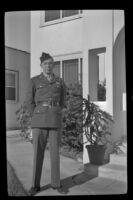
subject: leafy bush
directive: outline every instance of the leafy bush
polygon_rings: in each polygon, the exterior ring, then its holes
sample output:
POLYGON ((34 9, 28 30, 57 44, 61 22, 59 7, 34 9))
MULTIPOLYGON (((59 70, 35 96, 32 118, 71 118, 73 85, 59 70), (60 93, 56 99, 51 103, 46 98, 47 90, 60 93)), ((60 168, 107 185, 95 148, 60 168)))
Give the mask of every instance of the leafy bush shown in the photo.
POLYGON ((26 109, 26 108, 25 101, 23 105, 21 105, 21 106, 16 112, 17 118, 17 122, 18 120, 20 125, 21 131, 20 135, 24 138, 26 139, 30 139, 31 130, 30 126, 31 122, 31 118, 30 114, 26 109))
POLYGON ((63 112, 62 125, 63 125, 62 136, 62 145, 65 145, 70 147, 70 149, 72 148, 79 152, 83 151, 83 137, 81 133, 83 132, 83 127, 82 129, 83 124, 82 115, 82 87, 80 84, 77 84, 73 85, 69 85, 69 87, 67 87, 66 104, 66 108, 63 112))

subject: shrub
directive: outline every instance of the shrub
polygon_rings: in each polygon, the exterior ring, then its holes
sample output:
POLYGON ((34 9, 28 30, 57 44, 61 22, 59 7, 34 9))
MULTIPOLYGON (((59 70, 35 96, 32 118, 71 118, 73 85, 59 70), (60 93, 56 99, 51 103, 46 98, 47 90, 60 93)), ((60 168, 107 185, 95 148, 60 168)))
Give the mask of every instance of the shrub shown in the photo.
POLYGON ((63 122, 62 139, 62 145, 65 145, 70 147, 70 149, 73 148, 79 152, 83 151, 83 138, 81 133, 83 132, 82 125, 83 125, 82 118, 82 87, 80 84, 76 84, 74 85, 70 85, 67 87, 66 104, 66 108, 63 113, 62 124, 63 122))
POLYGON ((31 131, 30 126, 31 122, 31 118, 30 114, 26 109, 26 108, 25 101, 23 105, 21 105, 21 106, 16 112, 17 118, 17 122, 18 120, 20 125, 21 131, 20 135, 24 138, 26 139, 30 138, 31 131))

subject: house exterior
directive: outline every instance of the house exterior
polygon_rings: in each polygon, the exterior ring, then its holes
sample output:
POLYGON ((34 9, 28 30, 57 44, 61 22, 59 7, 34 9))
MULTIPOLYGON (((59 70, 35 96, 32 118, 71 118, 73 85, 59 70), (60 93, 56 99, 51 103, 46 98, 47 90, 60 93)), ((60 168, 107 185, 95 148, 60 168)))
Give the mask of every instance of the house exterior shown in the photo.
POLYGON ((5 88, 6 108, 6 128, 9 129, 15 129, 19 127, 19 124, 17 120, 16 112, 19 107, 23 104, 25 98, 26 88, 29 82, 30 78, 30 54, 31 53, 20 50, 9 47, 5 47, 5 88))
POLYGON ((13 12, 6 12, 5 15, 5 69, 5 88, 6 118, 6 128, 9 129, 15 129, 19 127, 19 123, 17 122, 16 111, 20 107, 23 102, 25 98, 25 94, 30 77, 30 11, 15 11, 13 12))
MULTIPOLYGON (((91 101, 99 105, 104 110, 108 112, 112 115, 115 122, 113 126, 111 126, 112 136, 114 140, 126 134, 126 89, 125 66, 125 49, 124 26, 124 11, 120 10, 47 10, 45 11, 31 11, 31 63, 30 77, 33 77, 41 72, 40 63, 40 56, 42 52, 48 52, 53 56, 55 63, 55 73, 64 79, 66 84, 80 82, 83 86, 83 96, 86 97, 89 93, 91 101), (100 83, 100 87, 104 87, 105 91, 104 98, 101 98, 98 94, 98 86, 100 83)), ((88 159, 87 151, 84 144, 83 162, 87 164, 89 157, 88 159)))

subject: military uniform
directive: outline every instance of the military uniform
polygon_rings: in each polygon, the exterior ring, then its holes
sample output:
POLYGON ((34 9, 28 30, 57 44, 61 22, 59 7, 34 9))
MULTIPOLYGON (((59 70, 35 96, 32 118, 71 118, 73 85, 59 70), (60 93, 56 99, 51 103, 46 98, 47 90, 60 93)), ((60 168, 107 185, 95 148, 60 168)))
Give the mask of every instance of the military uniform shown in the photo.
POLYGON ((49 81, 48 82, 47 78, 42 74, 32 78, 30 81, 30 84, 29 89, 27 93, 27 107, 30 112, 32 116, 31 125, 32 128, 48 128, 46 127, 55 128, 60 128, 61 126, 61 110, 64 106, 65 102, 65 85, 61 78, 58 77, 54 75, 54 76, 53 80, 49 81))
POLYGON ((65 85, 61 78, 60 78, 55 75, 54 75, 52 80, 49 81, 43 74, 34 77, 30 80, 30 84, 27 93, 26 102, 27 108, 31 114, 32 118, 31 119, 31 125, 33 137, 33 147, 34 151, 33 168, 33 178, 32 183, 33 187, 36 187, 40 185, 40 181, 43 162, 44 157, 44 153, 47 141, 48 136, 49 134, 50 146, 51 168, 51 185, 54 187, 59 187, 60 185, 60 176, 59 153, 60 132, 61 124, 61 111, 65 104, 65 85))

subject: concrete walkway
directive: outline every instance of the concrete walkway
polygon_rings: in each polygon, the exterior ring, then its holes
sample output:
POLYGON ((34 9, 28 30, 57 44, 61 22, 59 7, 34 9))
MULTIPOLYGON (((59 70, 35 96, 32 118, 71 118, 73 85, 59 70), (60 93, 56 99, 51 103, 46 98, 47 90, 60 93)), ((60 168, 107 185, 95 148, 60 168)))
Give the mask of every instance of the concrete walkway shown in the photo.
MULTIPOLYGON (((127 174, 126 159, 126 155, 116 156, 118 155, 111 155, 111 159, 110 163, 103 166, 97 167, 99 166, 90 165, 89 163, 84 166, 82 162, 78 162, 72 159, 61 156, 60 161, 61 159, 60 167, 61 171, 60 173, 61 179, 61 183, 64 187, 67 192, 66 196, 67 195, 85 195, 108 194, 125 194, 127 191, 127 174)), ((7 158, 13 166, 18 177, 21 182, 27 191, 31 187, 32 175, 32 169, 33 149, 32 144, 28 142, 22 140, 18 135, 18 131, 7 131, 7 158)), ((42 173, 41 184, 41 191, 35 196, 44 196, 61 195, 56 191, 50 188, 51 173, 50 170, 50 161, 49 152, 50 151, 46 150, 45 155, 42 173)))

